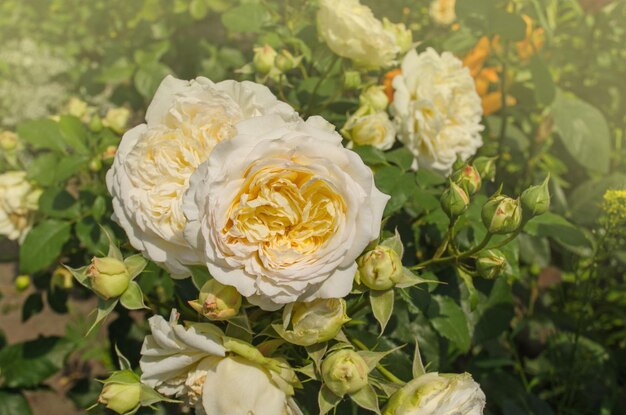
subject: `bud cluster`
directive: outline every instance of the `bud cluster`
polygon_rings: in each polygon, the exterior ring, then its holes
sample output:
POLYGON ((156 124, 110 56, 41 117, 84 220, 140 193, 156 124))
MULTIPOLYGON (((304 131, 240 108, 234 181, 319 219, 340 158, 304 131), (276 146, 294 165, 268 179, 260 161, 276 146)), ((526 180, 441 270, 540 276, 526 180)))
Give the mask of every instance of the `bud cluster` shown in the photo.
POLYGON ((282 74, 291 70, 298 66, 302 58, 301 56, 295 57, 287 49, 283 49, 278 53, 272 46, 265 44, 265 45, 256 47, 253 49, 254 55, 252 64, 257 73, 261 75, 276 78, 282 74))

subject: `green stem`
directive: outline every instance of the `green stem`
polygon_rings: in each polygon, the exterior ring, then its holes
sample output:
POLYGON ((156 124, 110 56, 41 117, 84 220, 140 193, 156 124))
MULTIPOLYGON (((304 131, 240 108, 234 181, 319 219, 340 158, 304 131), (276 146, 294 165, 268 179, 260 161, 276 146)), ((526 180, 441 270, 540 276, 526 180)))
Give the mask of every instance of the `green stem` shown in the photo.
POLYGON ((493 235, 494 234, 488 233, 486 235, 479 245, 465 252, 461 253, 457 255, 453 255, 445 257, 435 258, 426 261, 409 268, 413 270, 421 269, 429 265, 437 263, 441 263, 468 257, 478 252, 486 247, 493 235))
POLYGON ((339 60, 339 55, 334 55, 331 62, 321 75, 314 87, 309 102, 306 107, 307 113, 312 107, 316 100, 317 91, 321 85, 327 78, 332 71, 336 64, 339 60))
MULTIPOLYGON (((394 375, 380 364, 376 364, 376 369, 391 382, 402 386, 406 383, 394 375)), ((350 340, 361 350, 366 351, 370 351, 362 342, 357 339, 350 340)))

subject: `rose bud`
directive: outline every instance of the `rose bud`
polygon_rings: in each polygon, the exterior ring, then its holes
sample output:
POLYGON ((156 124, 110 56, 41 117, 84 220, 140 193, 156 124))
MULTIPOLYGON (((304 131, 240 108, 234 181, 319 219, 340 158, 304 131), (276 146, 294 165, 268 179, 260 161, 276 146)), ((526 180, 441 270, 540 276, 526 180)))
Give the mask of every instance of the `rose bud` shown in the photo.
POLYGON ((395 23, 390 22, 387 18, 383 18, 383 24, 384 30, 391 34, 394 37, 396 45, 399 47, 401 55, 408 51, 411 47, 413 43, 413 39, 411 30, 406 28, 405 24, 401 23, 393 24, 395 23))
POLYGON ((550 206, 550 194, 548 186, 549 181, 549 177, 547 177, 542 184, 530 187, 523 192, 521 196, 521 203, 524 215, 529 219, 535 216, 540 215, 548 211, 550 206))
POLYGON ((104 405, 108 408, 120 414, 125 414, 133 410, 140 404, 141 394, 141 385, 138 381, 137 383, 109 383, 105 384, 99 397, 98 402, 104 405))
POLYGON ((378 111, 373 113, 361 116, 358 113, 349 118, 342 132, 349 137, 352 141, 358 145, 369 145, 382 150, 386 150, 391 148, 395 142, 396 130, 386 111, 378 111))
POLYGON ((482 156, 476 158, 472 164, 478 172, 479 176, 485 180, 492 181, 495 179, 496 170, 495 157, 486 157, 482 156))
POLYGON ((371 86, 362 92, 359 98, 360 104, 364 106, 367 106, 375 110, 385 110, 389 103, 386 93, 384 91, 384 86, 376 85, 375 86, 371 86))
POLYGON ((469 206, 470 200, 468 195, 465 190, 455 183, 451 181, 450 187, 444 190, 440 200, 442 208, 450 218, 453 218, 459 216, 465 212, 469 206))
POLYGON ((480 276, 487 279, 494 279, 503 271, 506 265, 506 259, 501 250, 493 249, 483 251, 476 256, 476 267, 480 276))
POLYGON ((261 47, 256 47, 252 50, 254 50, 253 64, 256 70, 261 74, 268 74, 275 66, 275 62, 277 55, 276 50, 267 44, 261 47))
POLYGON ((31 280, 29 275, 21 275, 17 276, 14 282, 15 288, 18 292, 22 292, 26 290, 30 287, 31 280))
POLYGON ((294 57, 288 50, 284 49, 279 52, 275 59, 275 64, 278 69, 282 72, 286 72, 296 67, 300 63, 301 57, 294 57))
POLYGON ((346 314, 346 302, 342 299, 319 299, 309 302, 299 302, 294 304, 289 317, 287 312, 288 308, 284 309, 283 316, 284 320, 282 325, 273 325, 280 336, 288 342, 302 346, 308 346, 330 340, 338 334, 344 324, 350 320, 346 314), (287 330, 289 323, 291 323, 292 328, 287 330))
POLYGON ((323 360, 321 368, 323 383, 334 393, 338 396, 342 397, 346 394, 350 394, 358 391, 368 385, 368 376, 369 370, 368 366, 362 357, 354 351, 349 349, 341 349, 331 354, 323 360))
POLYGON ((373 290, 386 290, 391 288, 403 277, 403 272, 401 259, 397 253, 391 248, 386 246, 378 245, 374 249, 367 252, 357 259, 358 270, 357 275, 357 282, 361 283, 373 290))
POLYGON ((0 148, 8 152, 18 149, 19 141, 18 136, 14 132, 8 131, 2 131, 0 134, 0 148))
POLYGON ((210 320, 226 320, 238 314, 242 303, 242 298, 235 287, 224 285, 213 279, 206 282, 201 288, 198 300, 188 302, 190 306, 210 320))
POLYGON ((92 289, 100 296, 106 300, 112 298, 121 296, 125 292, 129 285, 131 278, 130 274, 125 264, 121 261, 115 258, 109 257, 100 258, 94 257, 90 265, 87 270, 87 275, 90 279, 92 289))
POLYGON ((486 202, 482 209, 481 215, 484 224, 490 233, 495 234, 504 234, 514 232, 520 227, 522 219, 522 211, 519 200, 502 195, 498 195, 486 202))
POLYGON ((360 73, 357 71, 346 71, 344 74, 344 87, 347 89, 355 89, 360 87, 362 83, 360 73))
POLYGON ((458 414, 477 415, 482 414, 486 399, 478 383, 476 383, 468 373, 458 374, 439 374, 435 372, 420 376, 408 383, 391 397, 383 411, 383 415, 406 415, 429 414, 458 414))
POLYGON ((468 195, 473 195, 480 189, 481 185, 481 177, 476 168, 470 165, 465 165, 460 169, 453 173, 452 178, 453 182, 460 186, 468 195))
POLYGON ((121 107, 119 108, 112 108, 108 110, 103 121, 103 125, 111 129, 115 132, 121 134, 126 130, 126 126, 130 117, 130 112, 127 108, 121 107))

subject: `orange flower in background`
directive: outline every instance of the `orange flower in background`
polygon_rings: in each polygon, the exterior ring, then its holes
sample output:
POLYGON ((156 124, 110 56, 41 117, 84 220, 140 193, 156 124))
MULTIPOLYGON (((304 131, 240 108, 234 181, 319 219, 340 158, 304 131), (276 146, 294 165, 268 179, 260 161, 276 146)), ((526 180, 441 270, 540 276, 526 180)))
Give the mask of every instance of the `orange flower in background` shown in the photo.
MULTIPOLYGON (((477 43, 474 47, 463 59, 463 64, 468 67, 476 85, 476 90, 482 101, 483 113, 486 116, 497 112, 502 106, 502 96, 500 91, 490 92, 490 87, 499 83, 500 79, 499 74, 501 68, 497 67, 485 67, 485 63, 492 49, 498 41, 495 37, 492 42, 488 37, 484 36, 477 43)), ((514 105, 516 101, 512 96, 507 96, 507 105, 514 105)))
POLYGON ((526 36, 524 40, 517 43, 518 56, 523 60, 527 60, 538 51, 541 49, 544 43, 545 37, 544 29, 540 27, 534 27, 534 22, 529 16, 523 15, 522 17, 526 24, 526 36))
POLYGON ((401 69, 397 68, 388 72, 384 75, 383 81, 384 91, 387 97, 390 104, 393 100, 393 96, 394 92, 393 85, 393 80, 396 76, 401 74, 401 69))

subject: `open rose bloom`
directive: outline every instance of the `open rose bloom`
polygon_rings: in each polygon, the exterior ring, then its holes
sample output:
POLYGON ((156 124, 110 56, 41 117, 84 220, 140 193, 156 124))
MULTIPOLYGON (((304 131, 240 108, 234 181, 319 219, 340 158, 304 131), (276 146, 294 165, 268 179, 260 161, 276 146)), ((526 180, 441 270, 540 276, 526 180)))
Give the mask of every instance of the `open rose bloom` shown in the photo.
POLYGON ((342 147, 340 135, 320 117, 313 117, 306 122, 285 123, 275 114, 240 122, 235 137, 216 146, 208 160, 193 175, 182 206, 189 221, 184 233, 188 241, 201 256, 213 277, 224 284, 235 286, 252 303, 268 310, 275 310, 288 303, 324 298, 342 298, 350 292, 356 269, 356 259, 370 242, 379 236, 382 214, 388 197, 376 189, 371 171, 355 153, 342 147))

